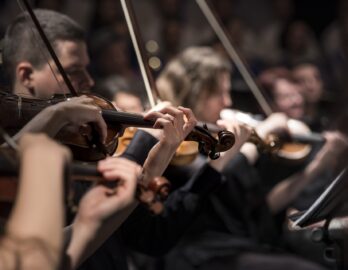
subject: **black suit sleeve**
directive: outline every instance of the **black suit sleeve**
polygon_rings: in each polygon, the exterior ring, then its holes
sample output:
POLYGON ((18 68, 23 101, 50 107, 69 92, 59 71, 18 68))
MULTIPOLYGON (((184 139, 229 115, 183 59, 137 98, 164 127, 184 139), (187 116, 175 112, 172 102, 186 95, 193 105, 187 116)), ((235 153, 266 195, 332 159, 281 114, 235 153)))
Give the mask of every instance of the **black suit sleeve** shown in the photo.
POLYGON ((143 165, 147 157, 149 152, 152 148, 158 141, 158 140, 148 133, 144 131, 140 130, 138 130, 131 141, 126 150, 121 156, 128 159, 133 161, 139 164, 139 165, 143 165))
POLYGON ((195 219, 199 213, 207 196, 218 187, 223 180, 222 175, 206 164, 189 180, 187 184, 171 193, 165 204, 165 210, 163 214, 158 216, 151 215, 147 210, 140 206, 136 209, 122 226, 122 234, 128 246, 131 248, 149 255, 156 256, 164 255, 169 249, 173 247, 195 219))

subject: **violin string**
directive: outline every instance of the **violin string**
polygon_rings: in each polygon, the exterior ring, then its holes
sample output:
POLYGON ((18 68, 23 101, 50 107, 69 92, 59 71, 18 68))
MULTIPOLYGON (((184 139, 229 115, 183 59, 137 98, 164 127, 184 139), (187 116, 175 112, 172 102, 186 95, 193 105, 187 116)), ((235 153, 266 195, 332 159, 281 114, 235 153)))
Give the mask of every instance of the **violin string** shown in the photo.
POLYGON ((0 128, 0 134, 4 140, 8 145, 11 148, 16 151, 18 151, 18 146, 14 139, 11 138, 13 137, 10 137, 8 133, 1 127, 0 128))
POLYGON ((53 76, 65 98, 66 98, 66 93, 65 89, 62 85, 62 82, 59 81, 57 75, 52 66, 49 60, 50 58, 47 54, 49 53, 45 50, 44 50, 43 46, 38 37, 36 32, 35 32, 33 27, 33 23, 30 19, 30 17, 28 13, 25 9, 20 1, 21 0, 17 0, 18 5, 21 10, 25 15, 26 20, 29 26, 29 28, 36 42, 37 43, 33 45, 36 45, 38 47, 39 51, 47 63, 51 71, 53 76))
MULTIPOLYGON (((18 146, 17 144, 1 126, 0 128, 0 134, 1 136, 4 140, 7 145, 17 153, 18 153, 18 146)), ((5 151, 3 147, 0 147, 0 151, 2 152, 4 156, 12 165, 16 166, 17 164, 17 162, 15 158, 6 151, 5 151)))

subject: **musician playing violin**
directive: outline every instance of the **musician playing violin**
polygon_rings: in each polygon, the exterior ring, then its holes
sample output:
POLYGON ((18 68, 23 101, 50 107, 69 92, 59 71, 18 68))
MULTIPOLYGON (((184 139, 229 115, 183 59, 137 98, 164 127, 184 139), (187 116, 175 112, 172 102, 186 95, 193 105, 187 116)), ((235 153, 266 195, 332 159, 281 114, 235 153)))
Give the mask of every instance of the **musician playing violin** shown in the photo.
MULTIPOLYGON (((133 211, 131 215, 125 222, 120 229, 116 230, 117 226, 107 223, 97 243, 88 242, 86 253, 81 254, 78 249, 70 248, 72 259, 72 267, 76 267, 97 248, 105 241, 102 247, 79 268, 82 269, 127 269, 126 260, 124 254, 126 245, 151 255, 162 255, 175 244, 202 207, 202 201, 222 182, 222 177, 214 164, 206 164, 180 189, 174 192, 169 196, 166 208, 167 215, 158 217, 151 215, 148 210, 135 204, 123 213, 125 218, 133 211), (106 239, 113 232, 112 236, 106 239)), ((58 80, 49 72, 50 68, 46 60, 41 59, 41 53, 36 45, 32 45, 33 39, 28 32, 23 29, 27 27, 23 13, 15 20, 6 33, 4 52, 4 61, 14 89, 15 93, 24 97, 50 98, 53 94, 66 92, 64 84, 61 85, 61 75, 52 67, 58 80)), ((157 120, 155 126, 163 126, 163 131, 158 131, 152 136, 142 131, 137 133, 123 156, 144 166, 145 177, 162 174, 178 145, 194 127, 196 122, 195 118, 189 109, 168 107, 160 111, 149 113, 146 117, 157 120)), ((45 10, 36 10, 37 16, 60 58, 64 67, 67 71, 72 83, 77 89, 86 91, 93 85, 93 81, 90 77, 86 68, 89 63, 85 42, 80 28, 69 18, 59 13, 45 10)), ((26 127, 26 131, 48 130, 49 135, 54 135, 63 125, 70 124, 77 126, 89 122, 93 122, 104 139, 105 122, 100 118, 99 109, 92 104, 90 99, 82 96, 47 108, 47 109, 26 127)), ((117 159, 109 158, 99 163, 100 170, 113 168, 117 159)), ((73 226, 67 229, 73 236, 83 231, 74 226, 82 223, 75 222, 73 226)), ((90 207, 83 207, 87 216, 96 208, 90 207)), ((78 188, 77 192, 80 196, 90 186, 78 188)), ((72 237, 72 246, 76 243, 72 237)), ((122 170, 128 170, 125 168, 116 167, 122 170)))
MULTIPOLYGON (((41 134, 26 134, 21 137, 18 148, 18 154, 21 162, 18 191, 16 201, 0 241, 0 267, 5 270, 14 269, 57 269, 62 264, 61 257, 64 247, 63 235, 64 215, 64 184, 69 180, 64 178, 66 165, 71 161, 71 154, 69 150, 41 134)), ((105 186, 98 185, 89 190, 80 203, 79 210, 75 221, 72 239, 67 248, 67 253, 70 258, 72 267, 85 256, 94 250, 103 237, 103 235, 111 223, 116 228, 124 221, 124 211, 134 203, 134 196, 137 180, 141 173, 140 166, 129 160, 119 158, 114 160, 112 169, 106 164, 99 164, 99 170, 106 180, 112 182, 116 181, 120 183, 117 194, 109 195, 113 190, 105 186)))
MULTIPOLYGON (((160 75, 157 84, 161 97, 174 103, 192 107, 199 120, 215 122, 225 126, 236 134, 241 134, 236 141, 235 148, 223 153, 222 157, 218 160, 222 173, 227 180, 217 191, 210 196, 205 209, 200 215, 183 240, 170 255, 166 264, 168 270, 181 269, 187 270, 196 269, 293 269, 321 269, 321 267, 286 253, 277 253, 273 250, 278 248, 280 241, 274 240, 279 238, 277 226, 273 215, 283 210, 299 193, 303 187, 314 179, 317 172, 325 168, 322 160, 316 160, 305 172, 285 180, 280 186, 276 186, 275 191, 267 194, 258 172, 254 165, 258 161, 259 155, 255 146, 246 142, 251 133, 246 126, 235 124, 231 121, 219 120, 221 110, 233 104, 230 95, 231 86, 230 81, 231 67, 227 61, 209 47, 192 47, 185 50, 169 62, 160 75), (229 155, 234 151, 238 151, 238 155, 229 155)), ((281 114, 273 114, 255 128, 262 138, 280 128, 286 129, 287 118, 281 114)))

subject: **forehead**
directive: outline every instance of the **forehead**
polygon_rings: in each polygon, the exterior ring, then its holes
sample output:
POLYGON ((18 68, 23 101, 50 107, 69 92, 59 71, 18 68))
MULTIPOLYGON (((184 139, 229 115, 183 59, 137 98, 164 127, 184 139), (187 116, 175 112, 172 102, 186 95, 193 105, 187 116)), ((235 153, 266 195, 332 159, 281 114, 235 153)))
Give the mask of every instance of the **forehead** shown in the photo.
POLYGON ((299 85, 293 82, 289 81, 285 79, 277 79, 275 83, 274 90, 276 94, 283 94, 291 92, 297 92, 299 89, 299 85))
POLYGON ((59 59, 64 67, 77 66, 87 66, 89 63, 89 58, 88 56, 86 43, 82 41, 68 41, 58 40, 60 41, 56 41, 55 45, 59 59))
POLYGON ((302 66, 295 68, 294 73, 295 76, 306 76, 315 74, 319 73, 319 71, 317 67, 310 65, 304 65, 306 66, 302 66))
POLYGON ((219 85, 226 88, 230 88, 231 86, 231 80, 230 73, 226 71, 221 71, 217 76, 218 80, 218 84, 221 84, 219 85))

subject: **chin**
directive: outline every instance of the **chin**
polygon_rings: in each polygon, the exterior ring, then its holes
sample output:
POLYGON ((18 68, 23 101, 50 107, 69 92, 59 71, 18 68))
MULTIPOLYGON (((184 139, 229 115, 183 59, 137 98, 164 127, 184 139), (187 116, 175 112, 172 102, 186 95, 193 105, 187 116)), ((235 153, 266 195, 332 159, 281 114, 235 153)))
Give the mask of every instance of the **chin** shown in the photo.
POLYGON ((301 120, 299 119, 303 119, 304 115, 304 113, 301 109, 301 111, 297 111, 293 112, 290 113, 289 116, 290 117, 294 119, 301 120))

